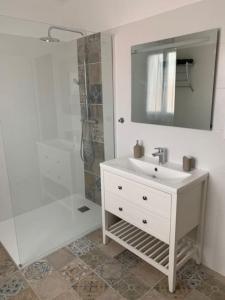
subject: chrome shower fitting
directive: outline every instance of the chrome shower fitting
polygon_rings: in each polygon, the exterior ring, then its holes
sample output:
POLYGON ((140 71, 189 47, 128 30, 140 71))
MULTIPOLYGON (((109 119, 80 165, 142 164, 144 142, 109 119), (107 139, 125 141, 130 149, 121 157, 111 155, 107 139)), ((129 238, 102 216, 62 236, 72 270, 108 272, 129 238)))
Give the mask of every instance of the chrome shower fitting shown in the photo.
POLYGON ((77 33, 81 35, 82 36, 86 35, 85 34, 83 31, 71 28, 58 26, 50 26, 48 29, 48 35, 46 37, 42 37, 39 39, 45 42, 51 43, 52 42, 60 42, 60 40, 51 36, 53 35, 51 34, 52 30, 59 30, 71 32, 77 33))

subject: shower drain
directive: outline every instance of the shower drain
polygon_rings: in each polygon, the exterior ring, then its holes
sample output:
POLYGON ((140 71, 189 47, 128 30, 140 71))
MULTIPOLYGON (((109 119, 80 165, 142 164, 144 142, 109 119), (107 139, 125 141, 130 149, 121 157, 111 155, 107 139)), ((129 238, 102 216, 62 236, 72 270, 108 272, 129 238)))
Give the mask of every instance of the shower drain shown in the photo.
POLYGON ((90 210, 90 208, 86 206, 81 206, 83 207, 78 208, 78 212, 79 211, 83 213, 89 210, 90 210))

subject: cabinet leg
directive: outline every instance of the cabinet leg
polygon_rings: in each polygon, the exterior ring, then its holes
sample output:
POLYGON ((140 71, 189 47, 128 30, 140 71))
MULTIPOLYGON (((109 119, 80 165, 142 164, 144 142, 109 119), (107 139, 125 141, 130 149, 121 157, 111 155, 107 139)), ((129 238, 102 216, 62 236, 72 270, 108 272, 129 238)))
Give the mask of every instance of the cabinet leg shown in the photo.
POLYGON ((202 227, 203 226, 199 225, 197 231, 197 249, 196 253, 197 252, 195 256, 195 260, 196 264, 200 265, 202 261, 202 257, 203 245, 203 236, 202 227))
POLYGON ((109 243, 110 239, 105 233, 105 232, 114 222, 115 217, 111 214, 103 210, 102 213, 102 217, 103 225, 102 223, 103 235, 103 244, 105 245, 109 243))
POLYGON ((205 180, 202 185, 202 190, 201 209, 201 216, 200 223, 197 229, 197 254, 195 260, 197 264, 201 264, 202 260, 203 247, 204 239, 204 232, 205 216, 206 204, 207 186, 208 180, 205 180))
POLYGON ((109 238, 103 231, 103 244, 106 245, 108 244, 110 239, 109 238))
POLYGON ((169 269, 168 280, 169 290, 172 294, 173 293, 175 292, 176 284, 176 241, 174 244, 170 245, 169 256, 169 269))
POLYGON ((170 293, 174 293, 175 292, 176 284, 176 273, 172 274, 174 275, 169 275, 168 280, 168 284, 170 293))

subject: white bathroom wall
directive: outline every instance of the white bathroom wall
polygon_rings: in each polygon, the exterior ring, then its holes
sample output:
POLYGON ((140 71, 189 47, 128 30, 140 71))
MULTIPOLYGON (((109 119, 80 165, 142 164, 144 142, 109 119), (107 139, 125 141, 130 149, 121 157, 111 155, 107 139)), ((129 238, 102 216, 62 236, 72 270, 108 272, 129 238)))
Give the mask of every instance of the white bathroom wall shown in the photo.
POLYGON ((204 263, 213 269, 225 275, 225 262, 224 258, 225 248, 224 230, 225 226, 225 186, 224 182, 225 178, 225 120, 225 20, 224 16, 225 6, 224 0, 205 0, 205 1, 185 7, 121 27, 114 30, 114 72, 115 106, 115 113, 117 156, 131 155, 133 146, 137 138, 143 140, 145 148, 145 153, 150 156, 155 146, 163 146, 169 148, 169 160, 180 163, 184 154, 192 155, 197 158, 197 167, 209 170, 210 174, 206 219, 204 257, 204 263), (221 28, 215 98, 214 122, 212 131, 206 131, 133 123, 131 121, 131 66, 130 47, 136 44, 149 42, 171 37, 209 29, 213 28, 221 28), (116 121, 121 117, 125 117, 125 123, 121 124, 116 121))

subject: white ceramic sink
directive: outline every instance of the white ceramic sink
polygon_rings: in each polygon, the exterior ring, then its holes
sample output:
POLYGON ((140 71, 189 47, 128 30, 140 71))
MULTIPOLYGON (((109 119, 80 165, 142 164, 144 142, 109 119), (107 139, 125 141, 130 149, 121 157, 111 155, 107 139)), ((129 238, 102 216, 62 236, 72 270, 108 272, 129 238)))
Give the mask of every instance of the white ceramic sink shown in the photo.
POLYGON ((169 162, 163 165, 159 165, 157 159, 148 157, 137 159, 130 157, 122 157, 101 163, 101 168, 102 170, 106 169, 120 176, 125 176, 130 179, 133 179, 137 182, 148 185, 152 187, 158 188, 165 191, 172 192, 176 191, 181 190, 185 187, 202 178, 208 176, 208 172, 204 170, 195 169, 190 172, 183 171, 182 165, 171 163, 169 162))
POLYGON ((128 158, 127 165, 128 168, 131 169, 136 172, 141 173, 156 179, 167 180, 182 180, 192 175, 189 173, 178 170, 175 170, 165 166, 152 163, 148 161, 141 160, 132 158, 128 158))

